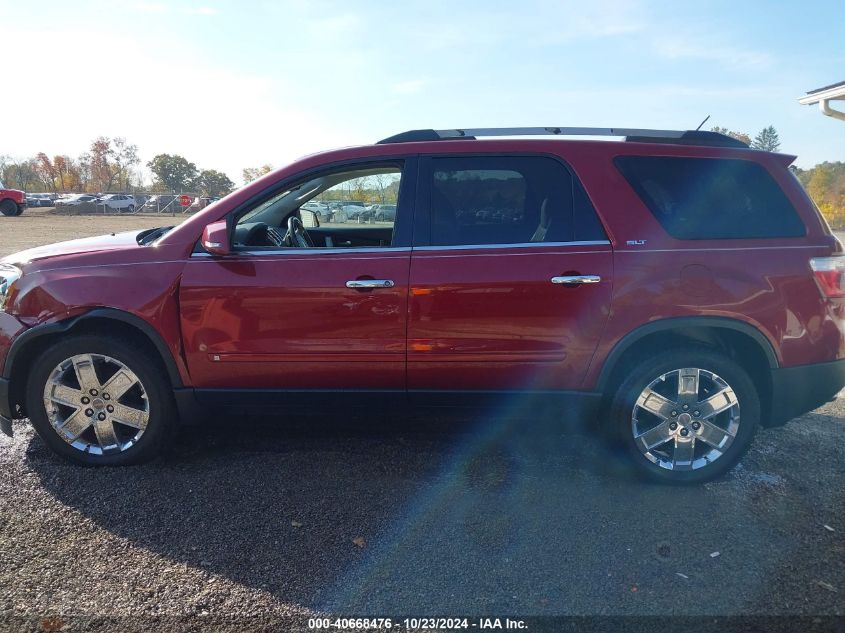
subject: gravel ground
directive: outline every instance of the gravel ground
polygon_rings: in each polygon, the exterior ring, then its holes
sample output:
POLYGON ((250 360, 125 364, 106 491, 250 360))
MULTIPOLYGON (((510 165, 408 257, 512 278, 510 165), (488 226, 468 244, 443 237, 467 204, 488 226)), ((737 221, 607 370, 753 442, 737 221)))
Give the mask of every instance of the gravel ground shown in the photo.
POLYGON ((395 424, 358 419, 350 424, 312 420, 284 430, 282 420, 233 420, 204 429, 198 438, 183 433, 171 454, 146 466, 122 469, 80 469, 57 460, 25 424, 17 424, 15 440, 0 439, 0 544, 0 615, 248 616, 300 626, 312 612, 384 616, 400 614, 641 615, 845 614, 845 469, 840 448, 845 440, 845 401, 840 400, 782 428, 761 431, 744 462, 722 481, 695 488, 670 488, 637 482, 599 442, 584 434, 553 432, 519 419, 480 422, 395 424))
MULTIPOLYGON (((179 436, 170 454, 146 466, 122 469, 80 469, 56 459, 25 423, 17 423, 15 439, 0 438, 0 628, 40 630, 115 630, 198 630, 214 620, 219 629, 303 630, 310 613, 372 616, 423 615, 845 615, 845 400, 840 399, 779 429, 761 430, 744 462, 719 482, 683 489, 643 484, 622 467, 620 459, 588 434, 516 418, 499 419, 492 410, 484 421, 376 420, 361 416, 343 420, 230 419, 179 436)), ((51 224, 75 223, 49 233, 51 240, 90 234, 89 218, 52 217, 51 224)), ((1 254, 22 247, 2 221, 1 254)), ((25 242, 44 220, 34 214, 18 237, 25 242)), ((138 227, 139 218, 118 218, 122 229, 138 227)), ((27 221, 27 214, 7 222, 14 232, 27 221)), ((112 218, 98 218, 93 226, 101 232, 112 218)))

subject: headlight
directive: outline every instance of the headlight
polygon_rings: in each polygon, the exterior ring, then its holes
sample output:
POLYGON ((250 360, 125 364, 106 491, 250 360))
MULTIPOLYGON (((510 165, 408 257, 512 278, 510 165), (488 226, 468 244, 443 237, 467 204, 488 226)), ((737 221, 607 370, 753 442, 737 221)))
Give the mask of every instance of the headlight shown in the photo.
POLYGON ((0 311, 5 310, 6 304, 14 283, 19 279, 22 274, 21 270, 14 266, 6 264, 0 264, 0 311))

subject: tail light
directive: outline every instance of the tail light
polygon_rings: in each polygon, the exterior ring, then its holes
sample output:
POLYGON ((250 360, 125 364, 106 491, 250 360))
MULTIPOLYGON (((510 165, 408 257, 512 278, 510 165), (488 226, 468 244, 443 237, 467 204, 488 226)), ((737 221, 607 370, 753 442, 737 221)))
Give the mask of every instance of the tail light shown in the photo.
POLYGON ((810 265, 815 277, 818 286, 824 296, 830 298, 840 298, 845 297, 845 257, 819 257, 810 259, 810 265))

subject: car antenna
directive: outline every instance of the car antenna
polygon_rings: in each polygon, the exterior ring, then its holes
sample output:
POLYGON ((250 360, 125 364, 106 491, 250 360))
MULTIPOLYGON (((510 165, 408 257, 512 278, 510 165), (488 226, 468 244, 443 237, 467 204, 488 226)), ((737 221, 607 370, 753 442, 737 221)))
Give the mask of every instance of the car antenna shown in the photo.
POLYGON ((696 129, 696 131, 699 131, 704 124, 709 120, 710 116, 709 113, 706 118, 702 121, 696 129))

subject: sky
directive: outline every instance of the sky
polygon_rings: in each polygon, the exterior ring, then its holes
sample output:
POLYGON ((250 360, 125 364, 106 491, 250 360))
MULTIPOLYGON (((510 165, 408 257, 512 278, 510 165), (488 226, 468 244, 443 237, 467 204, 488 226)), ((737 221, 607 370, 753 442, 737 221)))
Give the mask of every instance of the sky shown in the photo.
POLYGON ((5 95, 0 101, 0 154, 20 158, 38 153, 80 155, 96 136, 123 137, 137 145, 144 163, 159 153, 179 153, 202 168, 220 169, 240 184, 242 169, 267 163, 279 167, 303 155, 340 146, 366 144, 407 129, 510 126, 580 126, 691 129, 710 114, 706 128, 716 125, 754 134, 771 124, 780 132, 783 152, 798 155, 797 165, 807 168, 821 161, 845 160, 845 125, 796 100, 807 91, 845 79, 845 5, 839 0, 710 0, 686 1, 562 0, 479 1, 185 0, 0 0, 5 95))

